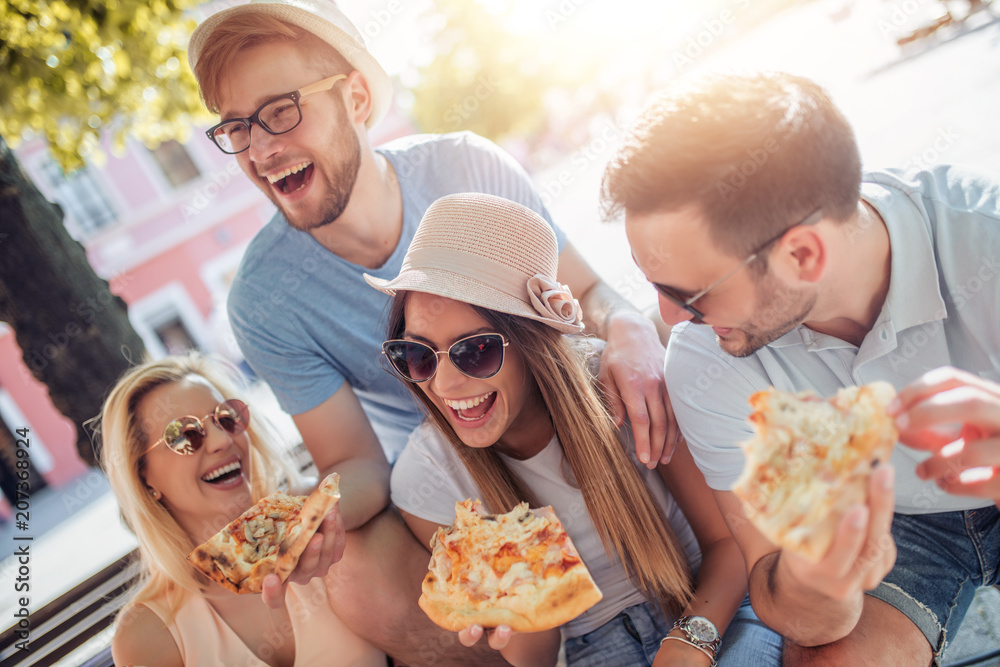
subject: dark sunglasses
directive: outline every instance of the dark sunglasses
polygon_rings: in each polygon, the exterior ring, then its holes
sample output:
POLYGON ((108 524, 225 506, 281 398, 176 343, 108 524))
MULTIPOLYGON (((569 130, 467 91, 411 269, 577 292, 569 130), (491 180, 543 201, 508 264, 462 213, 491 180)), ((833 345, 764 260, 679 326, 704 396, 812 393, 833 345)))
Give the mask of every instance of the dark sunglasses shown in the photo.
POLYGON ((164 430, 163 437, 147 450, 146 453, 162 443, 178 455, 193 455, 203 446, 206 436, 205 421, 211 420, 221 429, 233 436, 238 436, 245 432, 250 420, 249 408, 243 401, 236 399, 229 399, 217 405, 213 413, 201 419, 191 416, 183 416, 169 423, 164 430))
POLYGON ((704 324, 704 315, 699 308, 694 308, 693 304, 755 260, 767 247, 781 239, 787 232, 796 227, 814 225, 822 219, 822 209, 817 209, 801 221, 785 229, 778 235, 770 239, 747 257, 738 265, 711 284, 689 298, 685 298, 673 293, 669 287, 653 282, 652 284, 659 294, 675 305, 691 314, 693 324, 704 324))
POLYGON ((464 375, 477 379, 487 379, 497 374, 501 369, 504 358, 504 348, 509 344, 502 335, 496 333, 474 335, 458 340, 449 347, 447 351, 438 351, 426 344, 410 340, 398 339, 385 341, 382 345, 382 352, 390 362, 391 369, 403 379, 410 382, 419 383, 432 379, 438 368, 438 355, 447 354, 452 364, 464 375))

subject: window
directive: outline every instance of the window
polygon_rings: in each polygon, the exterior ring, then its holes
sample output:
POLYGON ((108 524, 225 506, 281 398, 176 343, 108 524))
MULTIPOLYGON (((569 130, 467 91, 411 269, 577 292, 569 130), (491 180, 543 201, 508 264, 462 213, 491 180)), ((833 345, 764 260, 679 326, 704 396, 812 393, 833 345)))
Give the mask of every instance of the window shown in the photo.
POLYGON ((46 181, 53 198, 62 208, 66 215, 84 236, 89 236, 114 222, 116 217, 115 213, 89 168, 82 168, 68 175, 64 173, 60 165, 49 158, 40 163, 41 172, 46 181))
POLYGON ((150 151, 170 183, 175 189, 199 177, 200 172, 183 145, 173 140, 161 142, 159 147, 150 151))

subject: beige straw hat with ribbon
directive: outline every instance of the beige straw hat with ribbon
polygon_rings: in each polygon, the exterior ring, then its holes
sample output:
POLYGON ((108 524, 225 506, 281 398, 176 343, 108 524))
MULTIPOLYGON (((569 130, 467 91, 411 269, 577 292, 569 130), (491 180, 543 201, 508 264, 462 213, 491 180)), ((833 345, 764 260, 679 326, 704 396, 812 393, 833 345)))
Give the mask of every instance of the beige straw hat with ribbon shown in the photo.
POLYGON ((399 276, 389 281, 365 274, 364 278, 370 285, 393 297, 397 291, 411 290, 442 296, 501 312, 543 322, 563 333, 577 333, 583 330, 580 306, 567 287, 557 282, 558 248, 554 231, 542 217, 532 210, 507 199, 480 193, 464 193, 441 197, 427 209, 404 258, 399 276))
POLYGON ((270 16, 301 28, 315 35, 330 45, 356 70, 360 72, 368 83, 373 103, 372 111, 365 124, 370 128, 375 125, 386 113, 390 107, 394 89, 389 76, 367 49, 363 36, 353 23, 342 13, 333 0, 253 0, 249 3, 228 8, 210 16, 197 27, 190 39, 188 49, 188 60, 193 71, 204 47, 215 29, 233 17, 254 13, 270 16))

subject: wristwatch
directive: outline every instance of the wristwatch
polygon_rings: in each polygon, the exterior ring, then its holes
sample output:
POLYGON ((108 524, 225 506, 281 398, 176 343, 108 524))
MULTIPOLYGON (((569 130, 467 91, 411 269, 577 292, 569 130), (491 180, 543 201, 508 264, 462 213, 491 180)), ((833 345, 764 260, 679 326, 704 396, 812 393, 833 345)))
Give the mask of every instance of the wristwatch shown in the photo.
POLYGON ((715 625, 708 619, 702 616, 685 615, 677 619, 671 630, 680 629, 688 641, 698 647, 711 652, 714 665, 714 658, 721 644, 721 638, 715 625))

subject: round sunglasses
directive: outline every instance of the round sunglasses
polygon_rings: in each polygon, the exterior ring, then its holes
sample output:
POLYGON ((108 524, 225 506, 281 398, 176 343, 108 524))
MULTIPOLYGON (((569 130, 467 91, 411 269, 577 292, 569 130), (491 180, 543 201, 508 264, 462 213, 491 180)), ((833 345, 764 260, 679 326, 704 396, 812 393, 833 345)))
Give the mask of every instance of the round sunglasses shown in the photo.
POLYGON ((403 379, 415 383, 425 382, 433 377, 438 368, 438 355, 447 354, 452 364, 464 375, 477 379, 487 379, 497 374, 501 369, 504 358, 504 349, 508 344, 503 335, 496 333, 489 333, 470 336, 456 341, 445 351, 436 350, 428 345, 417 341, 399 339, 387 340, 382 345, 382 352, 389 361, 391 369, 403 379))
POLYGON ((172 451, 180 455, 193 455, 203 446, 206 436, 206 421, 211 420, 218 427, 232 436, 238 436, 245 432, 250 420, 249 408, 243 401, 236 399, 228 399, 218 404, 212 413, 201 419, 191 416, 183 416, 169 423, 164 430, 163 437, 143 453, 145 454, 163 442, 172 451))

